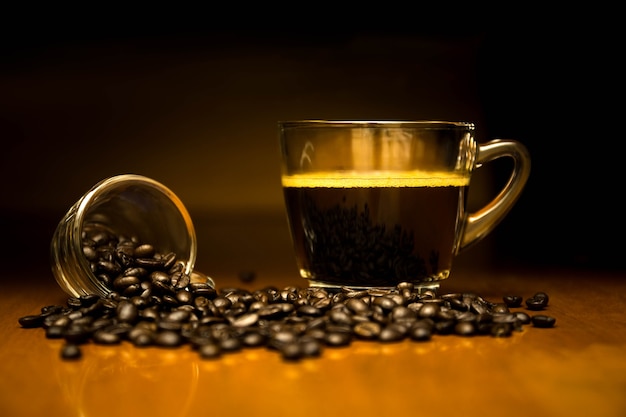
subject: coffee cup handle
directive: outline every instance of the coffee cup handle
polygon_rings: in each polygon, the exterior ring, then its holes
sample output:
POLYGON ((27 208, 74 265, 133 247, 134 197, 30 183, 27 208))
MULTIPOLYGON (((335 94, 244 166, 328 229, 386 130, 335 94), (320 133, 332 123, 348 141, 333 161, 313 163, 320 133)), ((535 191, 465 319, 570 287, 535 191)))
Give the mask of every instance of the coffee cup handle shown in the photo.
POLYGON ((507 183, 497 196, 481 209, 468 215, 465 220, 464 231, 458 250, 463 250, 476 243, 489 234, 506 215, 518 199, 529 177, 531 165, 530 155, 526 147, 518 141, 497 139, 478 145, 475 168, 480 168, 483 164, 502 157, 509 157, 513 159, 514 163, 512 172, 507 183))

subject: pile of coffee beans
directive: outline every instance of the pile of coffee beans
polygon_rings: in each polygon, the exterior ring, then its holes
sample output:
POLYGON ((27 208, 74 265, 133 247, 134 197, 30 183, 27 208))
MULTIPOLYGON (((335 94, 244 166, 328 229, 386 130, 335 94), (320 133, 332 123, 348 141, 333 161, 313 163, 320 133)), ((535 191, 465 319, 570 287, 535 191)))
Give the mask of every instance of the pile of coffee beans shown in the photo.
MULTIPOLYGON (((43 328, 47 338, 65 340, 60 354, 63 359, 77 359, 82 356, 81 347, 87 343, 106 345, 130 343, 138 347, 152 346, 174 348, 186 345, 196 350, 201 358, 217 358, 226 353, 248 348, 264 347, 278 352, 285 360, 293 361, 320 356, 324 348, 350 345, 355 340, 366 340, 387 343, 408 340, 419 342, 429 341, 434 335, 442 335, 506 337, 530 323, 536 327, 553 327, 556 319, 542 314, 531 316, 527 312, 511 310, 522 306, 522 296, 506 296, 498 303, 488 301, 478 295, 460 293, 439 295, 431 291, 419 291, 411 283, 403 282, 390 289, 355 290, 347 287, 337 290, 318 288, 285 287, 281 289, 271 286, 252 291, 238 288, 215 289, 209 282, 196 282, 187 275, 173 253, 161 253, 152 246, 135 239, 121 237, 101 227, 94 227, 85 232, 83 238, 83 252, 94 275, 110 291, 107 296, 89 295, 68 298, 66 305, 51 305, 41 308, 40 313, 19 318, 19 324, 25 328, 43 328)), ((541 291, 526 300, 527 310, 539 311, 547 308, 549 297, 541 291)), ((254 274, 246 273, 246 278, 252 279, 254 274)))
MULTIPOLYGON (((287 287, 280 289, 272 286, 252 291, 235 288, 214 289, 207 284, 190 284, 182 290, 158 280, 159 284, 139 295, 122 295, 115 291, 104 297, 92 295, 68 298, 66 306, 54 305, 43 307, 40 314, 21 317, 18 322, 25 328, 43 328, 47 337, 65 340, 60 356, 65 359, 81 358, 81 346, 86 343, 111 345, 129 342, 138 347, 153 346, 172 348, 186 345, 196 350, 201 358, 217 358, 224 354, 247 348, 264 347, 278 352, 285 360, 294 361, 321 355, 325 348, 350 345, 355 339, 387 343, 408 340, 424 342, 437 335, 508 337, 528 324, 538 327, 553 327, 555 318, 542 314, 531 315, 521 308, 521 296, 504 296, 502 302, 493 303, 475 294, 454 293, 439 295, 431 291, 417 292, 410 283, 402 283, 392 289, 353 290, 346 288, 336 291, 314 288, 287 287)), ((544 293, 538 293, 532 299, 546 297, 544 293)))
POLYGON ((82 233, 82 247, 83 255, 89 263, 90 270, 102 285, 111 291, 115 291, 125 296, 139 295, 154 288, 164 293, 171 292, 185 288, 190 282, 190 276, 184 273, 184 265, 177 261, 177 255, 173 252, 159 252, 154 245, 147 243, 142 243, 140 239, 134 236, 130 237, 113 232, 103 225, 98 223, 90 223, 82 233))

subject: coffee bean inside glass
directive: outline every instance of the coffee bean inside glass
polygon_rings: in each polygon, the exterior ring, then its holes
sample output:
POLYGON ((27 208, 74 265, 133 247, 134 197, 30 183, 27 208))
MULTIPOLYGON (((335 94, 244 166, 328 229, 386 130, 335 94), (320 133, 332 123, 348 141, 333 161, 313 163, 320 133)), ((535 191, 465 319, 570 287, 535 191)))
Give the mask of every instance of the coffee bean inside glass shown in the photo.
POLYGON ((437 289, 441 281, 449 277, 455 255, 486 236, 508 212, 518 198, 530 174, 530 158, 525 147, 517 141, 499 139, 479 145, 474 138, 475 127, 472 123, 433 121, 338 121, 306 120, 279 123, 282 158, 282 183, 288 220, 300 275, 314 287, 337 288, 391 288, 402 282, 409 282, 421 289, 437 289), (511 157, 515 162, 509 181, 493 201, 475 213, 467 213, 466 205, 472 174, 480 165, 499 157, 511 157))

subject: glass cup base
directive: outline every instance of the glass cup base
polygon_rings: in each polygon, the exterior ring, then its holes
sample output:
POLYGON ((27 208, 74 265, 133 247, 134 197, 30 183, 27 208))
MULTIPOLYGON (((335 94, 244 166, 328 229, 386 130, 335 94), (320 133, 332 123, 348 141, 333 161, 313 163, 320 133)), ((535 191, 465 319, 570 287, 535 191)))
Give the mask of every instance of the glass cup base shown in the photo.
POLYGON ((383 280, 379 279, 374 282, 367 282, 367 280, 353 280, 349 282, 337 278, 331 277, 325 280, 306 269, 301 268, 299 272, 301 277, 308 282, 308 286, 314 288, 321 288, 332 291, 337 291, 346 289, 355 290, 372 290, 376 289, 383 290, 392 290, 402 283, 407 283, 413 286, 413 290, 421 294, 425 291, 430 291, 437 292, 442 281, 446 280, 450 275, 450 269, 448 268, 429 276, 403 280, 396 278, 383 280))
MULTIPOLYGON (((344 289, 357 290, 355 291, 380 289, 381 290, 391 290, 397 287, 392 285, 386 286, 378 286, 358 285, 348 284, 344 285, 316 280, 306 279, 310 288, 322 288, 331 291, 339 291, 344 289)), ((412 283, 414 286, 414 291, 421 294, 426 291, 430 291, 437 292, 440 286, 440 281, 421 282, 417 282, 406 281, 412 283)))

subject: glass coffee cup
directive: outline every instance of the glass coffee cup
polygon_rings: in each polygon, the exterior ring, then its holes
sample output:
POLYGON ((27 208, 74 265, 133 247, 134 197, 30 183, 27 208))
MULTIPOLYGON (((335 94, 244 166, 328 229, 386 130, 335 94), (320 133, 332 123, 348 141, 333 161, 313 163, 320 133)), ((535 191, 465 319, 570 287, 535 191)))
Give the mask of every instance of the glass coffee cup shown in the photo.
POLYGON ((520 196, 530 174, 530 156, 524 145, 514 140, 495 140, 482 144, 475 142, 475 124, 464 122, 430 121, 346 121, 305 120, 280 122, 281 170, 285 204, 298 270, 312 287, 391 288, 402 282, 411 282, 416 288, 437 290, 441 281, 449 277, 454 257, 486 236, 506 215, 520 196), (500 157, 513 158, 514 165, 508 182, 492 201, 476 212, 467 212, 467 196, 473 172, 487 162, 500 157))
POLYGON ((160 270, 179 280, 181 284, 188 278, 189 282, 204 283, 214 287, 212 279, 194 269, 197 252, 197 240, 191 217, 180 199, 164 185, 148 177, 132 174, 123 174, 104 179, 87 191, 68 211, 56 228, 51 244, 51 266, 56 281, 65 292, 76 297, 91 295, 106 296, 114 291, 126 290, 130 294, 129 286, 134 285, 137 293, 141 288, 140 282, 148 279, 139 275, 160 270))

